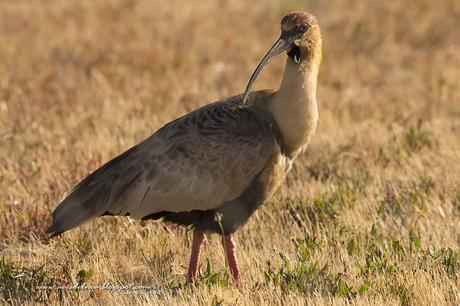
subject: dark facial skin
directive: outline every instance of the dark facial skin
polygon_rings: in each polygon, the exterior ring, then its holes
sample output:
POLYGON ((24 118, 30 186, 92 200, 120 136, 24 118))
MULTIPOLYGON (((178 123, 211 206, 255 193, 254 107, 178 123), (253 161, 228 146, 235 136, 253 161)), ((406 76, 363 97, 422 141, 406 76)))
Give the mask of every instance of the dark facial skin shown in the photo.
POLYGON ((258 65, 250 79, 246 88, 243 100, 243 105, 245 103, 253 83, 265 65, 269 63, 271 59, 285 51, 288 51, 288 55, 295 63, 299 64, 301 60, 301 53, 299 48, 295 43, 295 41, 303 37, 313 25, 317 25, 316 18, 312 15, 301 12, 295 12, 282 19, 281 26, 282 32, 280 37, 264 57, 258 65))

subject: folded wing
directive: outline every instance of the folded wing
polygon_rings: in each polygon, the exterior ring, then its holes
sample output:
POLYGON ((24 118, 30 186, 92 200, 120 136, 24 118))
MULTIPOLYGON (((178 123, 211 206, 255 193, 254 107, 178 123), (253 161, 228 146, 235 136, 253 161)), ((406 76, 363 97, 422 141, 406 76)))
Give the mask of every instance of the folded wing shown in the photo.
POLYGON ((53 213, 53 223, 48 231, 57 234, 77 226, 94 217, 106 214, 115 215, 126 215, 139 218, 162 211, 177 212, 213 209, 240 196, 269 160, 273 143, 273 139, 267 122, 248 107, 240 105, 236 100, 212 104, 197 110, 168 124, 144 141, 109 162, 84 179, 56 209, 53 213))

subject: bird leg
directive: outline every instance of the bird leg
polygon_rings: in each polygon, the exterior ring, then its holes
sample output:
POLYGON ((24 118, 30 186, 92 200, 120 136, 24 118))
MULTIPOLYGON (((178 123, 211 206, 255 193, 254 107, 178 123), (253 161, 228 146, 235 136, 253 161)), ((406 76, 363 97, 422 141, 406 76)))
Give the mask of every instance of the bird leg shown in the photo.
POLYGON ((193 240, 191 254, 188 272, 187 277, 187 282, 191 282, 195 277, 197 274, 199 265, 197 264, 199 263, 200 249, 204 239, 205 239, 205 234, 204 232, 199 230, 194 230, 193 240))
POLYGON ((222 242, 224 249, 226 253, 228 263, 231 274, 234 279, 234 280, 238 281, 239 279, 240 272, 236 255, 236 244, 231 234, 227 235, 222 236, 222 242))

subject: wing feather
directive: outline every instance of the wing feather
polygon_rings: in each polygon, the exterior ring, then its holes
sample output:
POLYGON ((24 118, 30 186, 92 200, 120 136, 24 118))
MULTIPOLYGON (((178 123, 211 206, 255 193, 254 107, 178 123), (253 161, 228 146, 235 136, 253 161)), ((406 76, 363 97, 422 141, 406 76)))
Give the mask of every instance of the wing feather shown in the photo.
POLYGON ((139 218, 162 211, 177 212, 214 209, 240 196, 264 167, 269 160, 274 139, 270 131, 269 123, 250 108, 239 104, 239 98, 215 103, 197 110, 168 124, 144 141, 98 169, 79 184, 73 191, 56 209, 53 214, 53 224, 50 228, 50 232, 62 232, 78 225, 94 217, 105 214, 118 215, 128 215, 139 218))

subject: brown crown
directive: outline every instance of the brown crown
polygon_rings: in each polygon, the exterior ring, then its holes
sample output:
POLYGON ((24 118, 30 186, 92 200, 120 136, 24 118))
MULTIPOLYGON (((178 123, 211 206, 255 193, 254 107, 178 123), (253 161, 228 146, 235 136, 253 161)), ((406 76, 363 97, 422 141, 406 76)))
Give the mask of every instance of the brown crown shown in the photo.
POLYGON ((318 24, 317 18, 313 15, 306 12, 299 11, 295 11, 290 13, 283 17, 282 21, 281 22, 281 27, 282 31, 289 31, 296 27, 301 27, 304 25, 308 25, 308 27, 311 27, 318 24))

